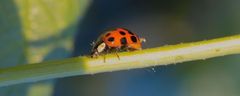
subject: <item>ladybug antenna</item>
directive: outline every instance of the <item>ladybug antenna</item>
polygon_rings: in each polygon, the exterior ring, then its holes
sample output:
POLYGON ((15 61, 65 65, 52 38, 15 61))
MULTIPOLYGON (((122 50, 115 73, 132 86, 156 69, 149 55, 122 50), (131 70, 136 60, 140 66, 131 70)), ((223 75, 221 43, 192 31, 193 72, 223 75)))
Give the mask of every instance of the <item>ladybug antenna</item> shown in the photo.
POLYGON ((146 39, 144 38, 140 38, 140 42, 146 42, 146 39))
POLYGON ((89 44, 91 45, 92 46, 93 46, 97 43, 93 42, 89 44))

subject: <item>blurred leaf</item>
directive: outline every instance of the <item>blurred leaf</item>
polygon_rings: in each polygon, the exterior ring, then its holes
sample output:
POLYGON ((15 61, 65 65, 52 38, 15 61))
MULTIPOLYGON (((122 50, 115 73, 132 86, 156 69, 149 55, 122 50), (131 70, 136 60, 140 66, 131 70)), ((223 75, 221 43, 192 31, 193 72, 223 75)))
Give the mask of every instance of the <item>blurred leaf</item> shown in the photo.
MULTIPOLYGON (((18 11, 15 4, 12 0, 3 0, 1 1, 0 2, 0 50, 0 67, 3 68, 17 65, 18 64, 22 64, 26 63, 25 40, 22 27, 21 22, 18 11)), ((0 88, 0 96, 16 96, 16 95, 20 96, 24 96, 26 92, 26 86, 24 85, 18 85, 20 86, 15 86, 0 88)))
POLYGON ((72 43, 74 32, 76 28, 76 24, 79 20, 78 19, 79 17, 83 12, 88 3, 88 0, 61 0, 61 2, 58 0, 36 0, 34 1, 18 0, 17 3, 19 10, 22 22, 24 33, 27 41, 28 52, 27 56, 29 63, 33 63, 40 62, 43 60, 54 59, 59 59, 68 56, 72 49, 72 43))
MULTIPOLYGON (((35 63, 40 62, 45 60, 60 59, 69 56, 72 49, 73 38, 79 16, 81 16, 86 8, 90 0, 33 0, 35 1, 27 0, 1 0, 0 3, 0 49, 0 67, 3 68, 13 66, 17 64, 31 63, 35 63)), ((0 89, 0 96, 26 96, 25 92, 26 85, 5 87, 0 89)), ((39 89, 39 86, 31 86, 28 94, 31 96, 33 95, 36 96, 36 94, 40 96, 48 96, 41 89, 37 94, 35 89, 39 89), (40 93, 45 95, 38 94, 40 93)), ((51 89, 47 82, 46 88, 50 90, 45 90, 50 96, 52 88, 51 89)), ((38 85, 42 88, 46 86, 39 83, 38 85)))

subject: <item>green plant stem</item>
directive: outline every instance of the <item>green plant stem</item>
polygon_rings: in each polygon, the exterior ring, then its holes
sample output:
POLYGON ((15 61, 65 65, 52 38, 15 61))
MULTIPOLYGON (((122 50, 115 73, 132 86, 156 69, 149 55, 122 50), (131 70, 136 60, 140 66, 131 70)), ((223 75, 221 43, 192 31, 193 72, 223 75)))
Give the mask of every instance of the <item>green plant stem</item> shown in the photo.
POLYGON ((106 72, 110 72, 120 70, 126 70, 136 68, 141 68, 155 66, 163 65, 174 64, 187 61, 201 60, 214 57, 240 53, 240 35, 231 36, 227 37, 210 40, 208 40, 197 42, 173 45, 164 46, 162 47, 145 49, 140 51, 126 52, 117 53, 120 57, 120 61, 115 54, 110 54, 106 55, 106 59, 105 63, 102 55, 97 58, 91 58, 87 56, 84 56, 66 59, 54 61, 45 62, 34 64, 21 65, 19 66, 2 69, 0 69, 0 86, 5 86, 9 85, 36 81, 56 78, 60 78, 70 76, 82 75, 99 73, 106 72))

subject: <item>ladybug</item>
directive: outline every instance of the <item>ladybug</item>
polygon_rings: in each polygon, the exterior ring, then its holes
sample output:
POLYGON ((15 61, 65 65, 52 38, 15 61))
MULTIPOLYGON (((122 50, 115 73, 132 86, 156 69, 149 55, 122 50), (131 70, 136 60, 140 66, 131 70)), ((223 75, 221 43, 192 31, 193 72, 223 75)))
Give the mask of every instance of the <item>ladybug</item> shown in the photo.
MULTIPOLYGON (((143 38, 140 38, 139 36, 132 32, 124 28, 115 28, 115 29, 107 31, 107 32, 102 34, 97 40, 96 42, 93 42, 92 47, 91 57, 96 57, 102 54, 106 54, 111 52, 115 52, 118 57, 118 59, 120 59, 117 53, 117 52, 122 51, 128 51, 141 50, 142 48, 142 44, 140 43, 147 41, 143 38)), ((104 56, 104 60, 105 62, 105 58, 104 56)))

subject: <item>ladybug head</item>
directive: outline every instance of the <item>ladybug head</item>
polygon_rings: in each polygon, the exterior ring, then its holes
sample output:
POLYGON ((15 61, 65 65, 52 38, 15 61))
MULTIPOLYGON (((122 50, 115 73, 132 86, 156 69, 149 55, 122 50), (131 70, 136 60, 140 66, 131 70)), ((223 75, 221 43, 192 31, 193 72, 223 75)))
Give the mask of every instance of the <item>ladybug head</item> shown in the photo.
POLYGON ((101 53, 107 48, 107 45, 103 42, 95 46, 94 47, 91 54, 92 57, 96 57, 101 53))

